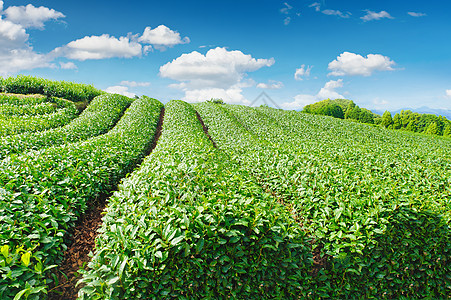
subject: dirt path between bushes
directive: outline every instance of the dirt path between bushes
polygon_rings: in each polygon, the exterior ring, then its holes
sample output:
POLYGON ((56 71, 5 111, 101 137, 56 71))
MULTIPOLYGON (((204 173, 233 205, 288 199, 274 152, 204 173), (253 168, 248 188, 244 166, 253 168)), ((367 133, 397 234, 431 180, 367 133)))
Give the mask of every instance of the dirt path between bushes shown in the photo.
MULTIPOLYGON (((73 232, 69 237, 70 245, 64 254, 63 262, 58 266, 56 274, 58 281, 58 285, 49 289, 48 295, 50 300, 70 300, 77 299, 79 290, 81 286, 75 287, 81 276, 78 272, 80 268, 85 268, 90 260, 89 253, 94 251, 95 245, 95 240, 98 234, 98 230, 102 224, 102 214, 105 209, 108 199, 112 194, 100 196, 95 202, 93 206, 89 208, 82 218, 80 218, 73 232)), ((161 133, 165 109, 162 107, 157 127, 153 140, 149 147, 144 154, 144 157, 150 154, 156 146, 161 133)))

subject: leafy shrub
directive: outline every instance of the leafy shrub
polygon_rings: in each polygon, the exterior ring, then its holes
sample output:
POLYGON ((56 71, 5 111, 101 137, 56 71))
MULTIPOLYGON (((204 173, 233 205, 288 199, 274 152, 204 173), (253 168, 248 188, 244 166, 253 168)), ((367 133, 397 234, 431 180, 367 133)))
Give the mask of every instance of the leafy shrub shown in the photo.
POLYGON ((224 299, 229 297, 242 299, 291 298, 303 295, 302 283, 309 277, 306 271, 311 264, 308 244, 301 228, 292 218, 289 212, 251 180, 247 171, 216 150, 204 132, 194 110, 189 104, 179 101, 170 101, 166 107, 163 133, 156 147, 142 164, 140 169, 124 180, 118 192, 111 198, 97 242, 96 252, 81 282, 86 285, 80 291, 81 299, 199 299, 203 298, 224 299))
POLYGON ((451 291, 449 254, 451 250, 450 228, 451 216, 447 203, 450 193, 450 152, 445 150, 451 146, 448 139, 435 139, 432 144, 430 137, 383 130, 379 128, 290 111, 282 111, 265 107, 255 108, 227 105, 219 107, 204 103, 195 105, 209 130, 210 135, 221 150, 226 152, 230 158, 249 170, 257 181, 293 210, 310 234, 316 259, 324 261, 312 273, 316 273, 303 288, 309 298, 357 299, 364 298, 447 298, 451 291))
POLYGON ((96 97, 80 115, 65 126, 40 132, 26 132, 22 134, 6 136, 0 138, 0 159, 13 153, 19 153, 31 149, 35 150, 46 147, 62 145, 66 143, 82 141, 95 136, 106 133, 110 129, 111 129, 120 118, 128 106, 132 103, 133 99, 121 95, 113 94, 104 94, 96 97))
POLYGON ((95 88, 91 85, 80 84, 63 81, 54 81, 31 76, 19 75, 15 77, 2 78, 0 81, 0 92, 19 94, 40 94, 49 97, 58 97, 70 100, 74 102, 90 102, 95 97, 104 93, 104 92, 95 88))
POLYGON ((25 270, 22 258, 9 261, 7 266, 0 268, 0 299, 8 299, 36 291, 36 297, 42 298, 47 289, 47 285, 52 282, 48 269, 59 263, 67 246, 66 233, 74 226, 75 222, 84 212, 89 203, 101 195, 109 193, 122 177, 132 170, 145 154, 152 140, 159 117, 162 104, 155 99, 143 98, 133 102, 113 129, 106 134, 81 142, 29 152, 22 155, 11 155, 0 162, 0 245, 12 249, 26 249, 35 260, 25 270), (43 267, 38 267, 41 262, 43 267))
POLYGON ((337 118, 344 119, 344 115, 343 110, 341 106, 329 99, 327 100, 322 101, 312 104, 308 105, 304 107, 303 111, 307 113, 319 115, 330 116, 337 118))

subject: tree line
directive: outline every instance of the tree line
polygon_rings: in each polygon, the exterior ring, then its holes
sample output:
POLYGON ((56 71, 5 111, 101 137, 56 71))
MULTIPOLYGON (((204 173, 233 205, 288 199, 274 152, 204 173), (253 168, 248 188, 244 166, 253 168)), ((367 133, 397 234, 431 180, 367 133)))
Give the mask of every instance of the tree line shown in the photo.
POLYGON ((385 111, 382 116, 376 114, 365 108, 361 108, 351 100, 345 99, 328 99, 305 106, 302 112, 319 115, 331 116, 336 118, 345 119, 362 123, 378 125, 391 129, 430 134, 442 136, 451 137, 451 121, 444 117, 431 114, 422 114, 406 110, 396 113, 393 117, 389 111, 385 111))

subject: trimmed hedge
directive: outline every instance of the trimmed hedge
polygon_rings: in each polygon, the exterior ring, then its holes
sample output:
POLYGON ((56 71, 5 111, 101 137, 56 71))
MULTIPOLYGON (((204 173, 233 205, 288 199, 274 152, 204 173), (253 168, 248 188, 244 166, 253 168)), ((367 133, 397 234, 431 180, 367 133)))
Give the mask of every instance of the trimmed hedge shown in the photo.
POLYGON ((451 246, 449 198, 451 194, 450 164, 449 139, 435 138, 433 144, 428 137, 388 131, 384 129, 291 111, 228 105, 224 106, 201 103, 195 105, 219 148, 228 153, 229 157, 249 170, 256 179, 292 208, 310 233, 316 259, 324 261, 314 270, 316 274, 305 288, 310 291, 309 298, 365 299, 370 298, 384 299, 447 298, 451 293, 451 246))
POLYGON ((58 97, 73 101, 74 102, 90 102, 95 97, 105 93, 102 91, 95 88, 91 85, 80 84, 64 81, 55 81, 31 76, 19 75, 15 77, 8 77, 4 78, 0 77, 0 92, 19 94, 40 94, 49 97, 58 97))
POLYGON ((17 135, 12 135, 4 137, 0 137, 0 160, 10 154, 23 152, 27 150, 35 150, 46 147, 54 146, 58 146, 66 143, 82 141, 95 136, 105 133, 114 126, 123 114, 126 109, 133 101, 133 99, 120 95, 114 94, 106 94, 96 97, 82 113, 76 118, 65 126, 40 132, 30 132, 17 135))
POLYGON ((96 242, 96 251, 80 283, 83 287, 79 294, 81 299, 244 299, 281 298, 286 299, 302 297, 305 293, 303 283, 308 281, 309 275, 305 271, 312 265, 310 250, 304 232, 285 207, 275 202, 273 198, 252 181, 247 171, 236 164, 220 151, 216 150, 204 132, 192 106, 181 101, 172 101, 167 104, 162 135, 156 147, 143 163, 140 169, 124 180, 119 189, 110 199, 99 237, 96 242))
POLYGON ((27 132, 36 132, 63 126, 67 124, 72 120, 78 116, 78 111, 73 102, 67 102, 67 106, 49 114, 25 116, 4 116, 0 117, 0 137, 24 133, 27 132))
POLYGON ((42 299, 47 291, 48 284, 52 282, 49 270, 61 261, 66 245, 66 233, 74 226, 75 222, 84 212, 89 204, 102 194, 107 194, 127 173, 131 171, 142 158, 150 145, 159 119, 162 104, 156 100, 148 98, 142 98, 133 102, 115 127, 106 134, 81 142, 32 152, 22 155, 10 155, 0 163, 0 299, 7 299, 22 296, 28 299, 42 299))

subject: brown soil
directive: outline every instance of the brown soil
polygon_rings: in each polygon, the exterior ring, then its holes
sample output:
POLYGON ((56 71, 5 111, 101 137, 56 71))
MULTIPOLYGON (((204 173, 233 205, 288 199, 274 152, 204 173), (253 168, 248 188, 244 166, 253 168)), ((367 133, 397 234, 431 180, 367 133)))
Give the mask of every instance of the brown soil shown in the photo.
POLYGON ((163 120, 164 120, 165 109, 164 106, 161 110, 159 120, 157 126, 156 132, 154 136, 153 140, 148 151, 145 154, 145 156, 149 155, 153 150, 156 146, 159 138, 160 138, 162 131, 163 120))
POLYGON ((97 235, 97 231, 100 227, 102 223, 102 213, 105 207, 105 201, 106 197, 102 197, 104 199, 98 203, 98 205, 90 209, 81 219, 75 229, 73 234, 70 238, 71 245, 65 252, 63 261, 58 268, 58 285, 49 291, 49 299, 76 299, 77 297, 78 290, 75 286, 76 282, 81 278, 80 274, 78 274, 78 270, 82 267, 86 266, 90 259, 88 255, 94 248, 95 244, 95 239, 97 235))
POLYGON ((310 275, 314 277, 318 276, 319 271, 328 267, 328 262, 330 258, 330 256, 326 254, 322 254, 323 245, 319 244, 315 249, 313 252, 313 267, 310 273, 310 275))
MULTIPOLYGON (((111 195, 106 195, 101 197, 95 206, 89 209, 87 213, 81 218, 69 239, 69 248, 65 251, 63 262, 58 266, 57 271, 58 285, 50 289, 48 295, 48 299, 53 300, 68 300, 77 299, 78 293, 80 286, 74 287, 82 275, 77 272, 81 268, 85 268, 90 260, 89 253, 94 250, 95 244, 95 240, 98 234, 97 230, 101 227, 102 221, 102 213, 106 206, 106 200, 111 195)), ((156 147, 158 139, 161 135, 165 109, 162 108, 155 135, 151 144, 145 155, 146 156, 156 147)))
POLYGON ((214 147, 217 148, 217 146, 213 139, 211 137, 208 132, 208 128, 204 123, 201 117, 197 111, 196 112, 197 117, 203 128, 204 132, 208 137, 213 144, 214 147))

